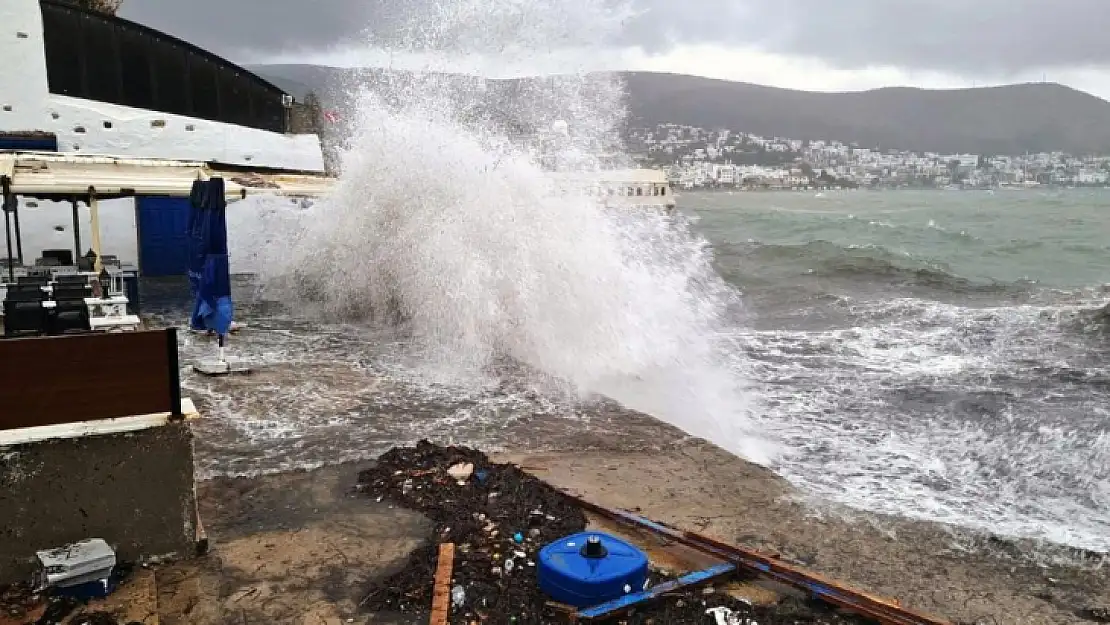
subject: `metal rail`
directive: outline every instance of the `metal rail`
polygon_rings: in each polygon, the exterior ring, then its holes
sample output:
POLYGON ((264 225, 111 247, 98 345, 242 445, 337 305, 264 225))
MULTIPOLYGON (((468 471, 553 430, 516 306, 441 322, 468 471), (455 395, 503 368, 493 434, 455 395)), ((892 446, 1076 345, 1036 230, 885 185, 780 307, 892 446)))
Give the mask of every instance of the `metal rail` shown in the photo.
POLYGON ((564 494, 586 510, 624 525, 646 530, 697 550, 720 558, 741 568, 800 589, 829 603, 874 619, 885 625, 952 625, 947 620, 903 607, 893 600, 881 598, 850 587, 817 574, 792 565, 772 556, 753 550, 726 544, 693 532, 677 529, 623 510, 610 509, 585 500, 563 489, 564 494))
POLYGON ((661 583, 647 590, 630 594, 608 602, 579 610, 576 615, 578 619, 591 620, 607 618, 628 610, 640 603, 656 599, 666 593, 707 583, 717 578, 734 573, 738 566, 730 563, 717 565, 704 570, 691 572, 676 579, 661 583))

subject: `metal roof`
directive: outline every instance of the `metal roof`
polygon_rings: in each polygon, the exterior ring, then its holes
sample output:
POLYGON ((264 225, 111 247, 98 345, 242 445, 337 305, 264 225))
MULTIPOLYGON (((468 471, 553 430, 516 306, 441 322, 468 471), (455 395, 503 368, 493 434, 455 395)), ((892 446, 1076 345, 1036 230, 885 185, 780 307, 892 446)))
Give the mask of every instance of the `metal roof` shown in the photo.
POLYGON ((9 178, 11 191, 17 195, 41 197, 88 196, 91 188, 99 198, 135 196, 162 196, 189 197, 194 179, 225 178, 227 198, 232 200, 261 195, 273 195, 293 197, 322 197, 332 189, 336 180, 330 177, 303 173, 222 169, 219 165, 194 161, 35 152, 0 153, 0 176, 9 178))
POLYGON ((601 169, 603 170, 591 171, 548 172, 549 176, 558 180, 598 182, 612 184, 667 184, 668 182, 665 172, 654 169, 601 169))
POLYGON ((44 4, 63 10, 83 15, 90 19, 95 19, 112 24, 122 29, 142 33, 152 38, 163 40, 178 48, 189 51, 215 64, 229 69, 241 75, 248 76, 260 85, 273 92, 289 95, 286 91, 269 80, 247 69, 211 52, 182 39, 139 23, 117 16, 94 11, 76 4, 69 0, 39 0, 40 6, 44 4))

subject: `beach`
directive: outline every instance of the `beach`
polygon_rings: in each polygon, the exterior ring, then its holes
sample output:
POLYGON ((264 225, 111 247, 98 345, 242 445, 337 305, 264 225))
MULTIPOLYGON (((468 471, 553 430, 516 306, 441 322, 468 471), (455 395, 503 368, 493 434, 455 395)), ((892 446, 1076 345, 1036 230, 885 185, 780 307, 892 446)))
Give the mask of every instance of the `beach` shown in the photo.
MULTIPOLYGON (((1072 551, 1022 544, 941 525, 805 504, 788 484, 765 469, 746 463, 708 444, 672 433, 672 439, 654 450, 622 451, 618 449, 495 455, 493 460, 514 462, 540 478, 603 505, 641 510, 642 515, 732 543, 779 553, 785 560, 957 623, 1004 623, 1018 625, 1081 624, 1099 621, 1082 611, 1110 607, 1110 571, 1097 559, 1072 551)), ((211 550, 207 558, 155 568, 160 623, 417 623, 413 616, 365 614, 358 605, 373 580, 397 571, 411 550, 429 539, 430 524, 419 515, 354 493, 358 471, 368 463, 352 463, 254 478, 216 478, 199 484, 198 493, 211 550)), ((760 601, 780 600, 774 591, 755 596, 760 601)))

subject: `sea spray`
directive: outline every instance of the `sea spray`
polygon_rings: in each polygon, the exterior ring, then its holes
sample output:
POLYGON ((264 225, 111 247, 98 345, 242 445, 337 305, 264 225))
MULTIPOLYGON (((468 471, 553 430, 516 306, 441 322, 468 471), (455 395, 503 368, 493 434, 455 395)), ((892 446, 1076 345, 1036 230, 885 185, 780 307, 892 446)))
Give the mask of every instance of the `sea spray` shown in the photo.
MULTIPOLYGON (((573 391, 580 399, 601 393, 753 459, 767 461, 766 450, 752 432, 745 382, 723 363, 719 331, 738 306, 738 295, 715 273, 708 244, 690 231, 680 217, 605 209, 594 195, 558 185, 512 137, 514 130, 547 128, 558 119, 567 122, 567 140, 550 148, 580 170, 596 169, 601 150, 612 150, 624 111, 621 86, 614 76, 567 74, 530 82, 513 94, 491 88, 485 81, 433 73, 401 76, 386 72, 370 84, 350 85, 349 135, 342 151, 342 176, 335 193, 315 206, 258 221, 264 230, 248 238, 283 242, 280 246, 254 245, 250 251, 265 294, 307 307, 324 318, 399 327, 425 358, 428 371, 455 373, 454 382, 480 379, 506 360, 573 391)), ((462 51, 472 42, 474 52, 594 44, 572 38, 586 32, 596 34, 617 15, 594 1, 563 4, 488 0, 456 3, 419 23, 436 25, 408 32, 402 52, 421 46, 462 51)))

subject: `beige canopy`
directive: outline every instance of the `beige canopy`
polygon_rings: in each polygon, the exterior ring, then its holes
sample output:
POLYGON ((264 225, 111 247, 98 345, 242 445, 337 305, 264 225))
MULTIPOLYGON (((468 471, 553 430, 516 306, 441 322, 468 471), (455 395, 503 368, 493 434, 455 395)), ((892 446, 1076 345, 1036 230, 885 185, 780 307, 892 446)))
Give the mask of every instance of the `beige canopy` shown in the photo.
POLYGON ((222 177, 225 181, 227 200, 232 201, 252 196, 320 197, 327 194, 334 186, 336 179, 316 174, 267 170, 252 171, 242 168, 192 161, 43 152, 0 153, 0 181, 5 195, 74 200, 75 221, 77 199, 89 202, 91 214, 92 247, 97 257, 95 270, 100 271, 100 234, 98 204, 99 199, 138 196, 189 197, 194 181, 222 177))
POLYGON ((188 197, 195 179, 225 178, 228 199, 233 200, 258 195, 278 195, 296 197, 318 197, 326 194, 334 185, 336 179, 320 175, 295 172, 251 171, 194 161, 30 152, 0 153, 0 179, 7 177, 12 194, 30 196, 86 196, 92 194, 99 198, 126 196, 167 196, 188 197))

